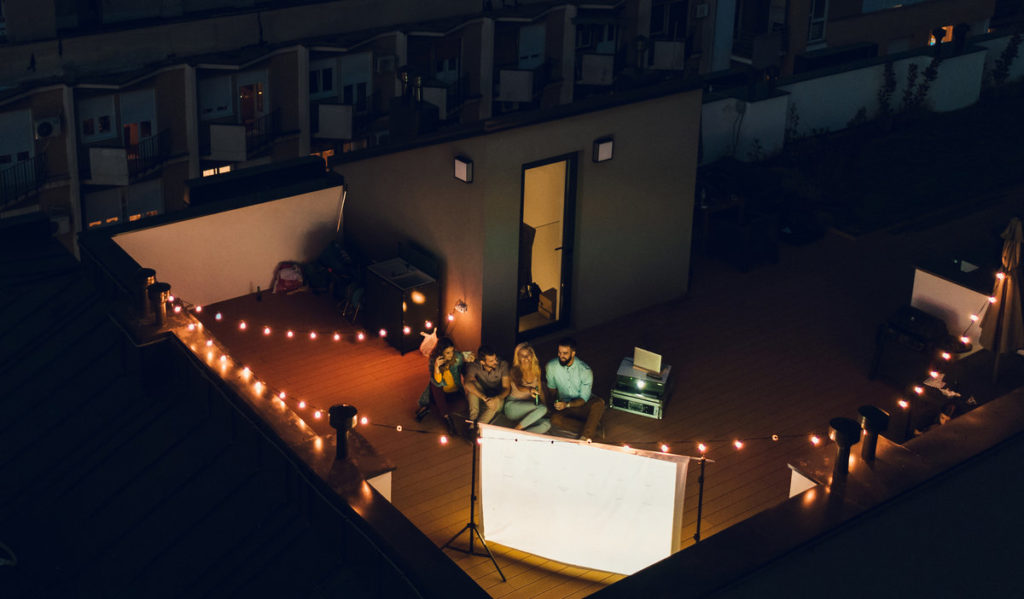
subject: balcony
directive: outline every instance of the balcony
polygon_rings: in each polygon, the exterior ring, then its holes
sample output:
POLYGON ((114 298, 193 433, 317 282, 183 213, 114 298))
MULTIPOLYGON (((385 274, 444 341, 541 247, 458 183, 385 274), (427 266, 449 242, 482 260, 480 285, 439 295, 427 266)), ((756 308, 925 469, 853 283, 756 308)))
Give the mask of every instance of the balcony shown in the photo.
POLYGON ((161 166, 169 154, 170 146, 170 130, 164 130, 135 144, 123 146, 89 146, 80 153, 80 174, 87 184, 119 186, 129 185, 135 180, 161 166))
POLYGON ((203 158, 208 160, 230 162, 243 162, 260 154, 270 146, 279 129, 279 110, 273 110, 268 114, 244 123, 210 123, 208 127, 201 128, 201 132, 206 134, 201 143, 203 158))
POLYGON ((354 106, 344 104, 318 103, 311 106, 310 115, 312 136, 318 138, 347 140, 353 138, 353 128, 354 106))
POLYGON ((611 86, 615 80, 615 54, 582 53, 578 55, 577 66, 576 83, 580 85, 603 86, 611 86))
POLYGON ((0 209, 6 208, 36 193, 45 180, 46 172, 45 166, 46 160, 46 153, 41 153, 30 159, 18 162, 0 171, 0 209))
POLYGON ((767 61, 771 64, 778 62, 778 55, 788 50, 788 38, 785 26, 777 24, 774 29, 760 32, 750 31, 738 32, 733 41, 732 52, 732 59, 747 63, 760 63, 767 61))

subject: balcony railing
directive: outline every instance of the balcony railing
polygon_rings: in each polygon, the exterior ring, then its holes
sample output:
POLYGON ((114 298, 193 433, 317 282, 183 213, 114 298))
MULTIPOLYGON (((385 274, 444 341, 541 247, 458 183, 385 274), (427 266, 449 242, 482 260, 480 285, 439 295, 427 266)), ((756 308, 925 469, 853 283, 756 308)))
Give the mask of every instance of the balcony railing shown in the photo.
POLYGON ((276 109, 263 116, 246 123, 245 124, 246 150, 249 155, 254 154, 267 146, 271 143, 279 128, 279 118, 280 110, 276 109))
POLYGON ((120 146, 99 145, 82 147, 79 153, 79 170, 82 178, 91 184, 121 186, 130 184, 141 176, 161 166, 170 153, 170 132, 166 129, 135 144, 120 146))
POLYGON ((762 31, 742 31, 737 33, 733 40, 732 55, 745 60, 750 60, 754 59, 755 45, 768 44, 772 46, 777 44, 779 51, 784 52, 788 50, 788 34, 785 26, 777 25, 772 29, 766 28, 762 31))
POLYGON ((0 208, 5 208, 37 192, 45 180, 45 153, 41 153, 30 159, 18 162, 0 171, 0 208))

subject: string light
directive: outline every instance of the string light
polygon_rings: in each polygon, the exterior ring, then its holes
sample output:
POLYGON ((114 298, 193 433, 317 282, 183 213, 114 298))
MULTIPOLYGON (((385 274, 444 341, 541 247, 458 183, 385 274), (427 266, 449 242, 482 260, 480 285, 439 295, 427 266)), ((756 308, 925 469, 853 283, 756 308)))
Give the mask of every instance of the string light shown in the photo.
POLYGON ((922 395, 924 392, 924 388, 921 386, 914 386, 913 389, 914 393, 918 395, 922 395))
POLYGON ((949 352, 942 352, 941 356, 943 360, 951 360, 952 356, 949 352))
POLYGON ((191 323, 187 326, 187 329, 190 331, 194 331, 195 329, 195 325, 191 323))
POLYGON ((286 396, 286 394, 284 391, 280 391, 278 394, 279 399, 283 400, 286 396))
POLYGON ((384 338, 387 336, 387 332, 386 329, 382 328, 378 331, 378 333, 379 337, 384 338))
POLYGON ((168 297, 168 303, 174 303, 176 298, 175 297, 173 294, 169 294, 168 297))
POLYGON ((900 408, 905 410, 909 408, 910 405, 909 402, 904 399, 900 399, 897 403, 897 404, 900 408))
POLYGON ((225 363, 228 361, 227 355, 221 355, 220 360, 220 362, 225 363))
POLYGON ((219 312, 218 311, 215 315, 215 320, 220 321, 222 320, 222 314, 219 312))
POLYGON ((317 336, 317 334, 314 330, 313 332, 310 332, 309 337, 312 340, 316 340, 317 336))
POLYGON ((455 319, 455 317, 453 313, 449 313, 447 316, 447 320, 452 323, 455 319))
POLYGON ((939 372, 933 370, 929 372, 930 377, 933 379, 937 379, 941 376, 939 372))
POLYGON ((1001 281, 1005 279, 1006 276, 1005 273, 1000 271, 996 273, 996 278, 1001 281))
POLYGON ((403 326, 403 334, 405 335, 409 335, 411 332, 411 327, 407 326, 403 326))
POLYGON ((340 341, 341 337, 341 335, 340 334, 335 332, 333 336, 333 339, 335 342, 340 341))
POLYGON ((821 443, 821 439, 819 436, 812 434, 809 439, 813 446, 819 446, 821 443))
POLYGON ((174 307, 174 313, 181 313, 182 309, 180 305, 178 305, 174 307))
POLYGON ((305 409, 307 405, 305 400, 300 400, 298 403, 298 407, 301 409, 305 409))
POLYGON ((668 445, 666 444, 661 444, 660 448, 661 452, 666 453, 668 453, 669 449, 670 449, 668 445))
POLYGON ((263 334, 268 337, 271 333, 271 329, 269 326, 265 326, 263 330, 263 334))
POLYGON ((992 296, 991 295, 988 299, 988 302, 991 304, 995 304, 996 302, 996 297, 992 296))
POLYGON ((443 435, 441 435, 439 440, 441 445, 445 445, 448 443, 448 439, 447 436, 443 435))
POLYGON ((212 347, 213 345, 213 341, 212 339, 205 341, 205 345, 208 347, 212 347))
POLYGON ((961 342, 966 345, 970 343, 970 341, 969 337, 965 336, 961 336, 960 339, 961 342))
POLYGON ((702 441, 697 444, 697 448, 700 453, 703 454, 707 452, 708 448, 702 441))
POLYGON ((254 384, 254 388, 256 393, 258 394, 262 394, 263 387, 263 383, 257 380, 254 384))
POLYGON ((368 424, 369 422, 368 418, 365 416, 363 416, 360 421, 360 423, 364 426, 368 424))
POLYGON ((969 317, 971 321, 976 322, 979 320, 979 316, 976 314, 971 314, 969 317))
POLYGON ((204 308, 200 305, 196 305, 193 310, 197 313, 201 313, 203 309, 204 308))
POLYGON ((365 339, 365 335, 364 332, 360 331, 359 331, 356 336, 358 341, 362 341, 365 339))
POLYGON ((322 411, 320 410, 316 410, 314 413, 314 418, 319 420, 320 419, 322 418, 322 411))
POLYGON ((424 322, 424 325, 427 330, 428 328, 428 330, 433 328, 433 323, 430 321, 428 320, 424 322))
POLYGON ((734 440, 733 444, 734 446, 737 450, 741 450, 744 446, 744 445, 743 441, 736 439, 738 440, 734 440))
POLYGON ((246 378, 251 375, 251 371, 248 366, 244 366, 241 372, 243 377, 246 378))
POLYGON ((244 331, 245 329, 246 331, 247 326, 246 322, 244 320, 239 322, 239 329, 244 331))
POLYGON ((286 337, 289 338, 289 339, 294 337, 294 332, 290 330, 289 329, 286 333, 286 337))

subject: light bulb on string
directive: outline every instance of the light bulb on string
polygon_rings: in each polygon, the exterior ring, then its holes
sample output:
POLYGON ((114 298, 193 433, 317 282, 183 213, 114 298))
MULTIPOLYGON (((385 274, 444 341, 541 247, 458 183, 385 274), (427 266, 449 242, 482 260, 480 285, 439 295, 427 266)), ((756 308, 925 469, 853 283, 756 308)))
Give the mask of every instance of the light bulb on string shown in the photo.
POLYGON ((248 366, 244 366, 241 372, 242 376, 245 378, 249 377, 251 373, 251 371, 248 366))
POLYGON ((364 332, 360 331, 359 331, 356 336, 358 341, 362 341, 365 339, 365 335, 364 332))
POLYGON ((933 370, 929 372, 930 377, 933 379, 937 379, 942 375, 937 371, 933 370))
POLYGON ((168 303, 174 303, 176 298, 175 297, 173 294, 169 294, 167 299, 168 303))
POLYGON ((247 329, 247 325, 245 321, 244 320, 239 322, 239 329, 244 331, 245 330, 247 329))
POLYGON ((996 273, 996 278, 1001 281, 1005 279, 1006 275, 1004 272, 1001 271, 996 273))
POLYGON ((227 355, 221 355, 220 360, 220 362, 225 363, 227 362, 227 355))
POLYGON ((285 399, 286 395, 287 394, 283 391, 280 391, 278 394, 278 398, 282 400, 285 399))
POLYGON ((307 405, 306 401, 304 400, 300 400, 298 403, 298 407, 301 409, 305 409, 307 405))
POLYGON ((455 317, 453 313, 449 313, 447 316, 447 320, 452 323, 455 319, 455 317))
POLYGON ((738 450, 743 449, 744 445, 743 441, 736 439, 738 440, 734 440, 733 444, 736 449, 738 450))
POLYGON ((914 386, 913 389, 914 393, 918 395, 922 395, 924 392, 924 388, 921 386, 914 386))
POLYGON ((379 337, 384 338, 387 336, 387 332, 386 329, 382 328, 378 331, 378 333, 379 337))
POLYGON ((821 438, 816 435, 812 434, 809 438, 810 442, 815 446, 819 446, 821 443, 821 438))
POLYGON ((428 320, 424 322, 424 327, 429 330, 433 328, 433 323, 430 321, 428 320))
POLYGON ((271 333, 272 332, 270 327, 269 326, 265 326, 263 330, 263 334, 268 337, 271 333))
POLYGON ((317 338, 317 333, 314 331, 309 333, 310 340, 316 340, 317 338))
POLYGON ((294 337, 294 332, 290 330, 289 329, 286 333, 286 337, 289 338, 289 339, 294 337))
POLYGON ((670 449, 668 445, 666 444, 661 444, 660 447, 660 451, 664 453, 667 453, 669 450, 670 449))
POLYGON ((897 404, 900 408, 905 410, 909 408, 910 405, 909 402, 904 399, 900 399, 897 403, 897 404))
POLYGON ((395 426, 397 432, 402 432, 403 428, 402 425, 398 424, 400 425, 396 425, 396 428, 395 426))
POLYGON ((970 343, 970 341, 969 337, 965 336, 961 336, 960 338, 961 344, 962 342, 965 346, 966 345, 970 343))
POLYGON ((197 313, 201 313, 203 309, 201 305, 197 305, 194 307, 194 311, 197 313))
POLYGON ((447 436, 443 435, 441 435, 439 439, 440 444, 442 445, 446 445, 448 444, 448 440, 447 436))
POLYGON ((941 356, 943 360, 949 361, 952 357, 951 353, 947 352, 942 352, 941 356))
POLYGON ((628 450, 632 448, 627 444, 623 444, 623 448, 628 450))
POLYGON ((774 442, 778 442, 780 440, 780 436, 777 434, 772 434, 771 436, 771 440, 774 442))
POLYGON ((214 340, 210 339, 206 341, 205 344, 208 347, 212 347, 213 345, 213 341, 214 340))
POLYGON ((979 316, 976 314, 971 314, 969 317, 972 322, 976 322, 979 320, 979 316))
POLYGON ((697 444, 697 448, 700 453, 703 454, 707 452, 708 448, 702 441, 697 444))
POLYGON ((182 308, 180 307, 182 306, 178 305, 174 307, 174 313, 181 313, 182 308))
POLYGON ((411 327, 407 326, 403 326, 403 334, 405 335, 409 335, 411 332, 411 327))
POLYGON ((360 424, 364 426, 366 426, 368 423, 369 422, 367 417, 365 416, 363 416, 360 421, 360 424))
POLYGON ((220 321, 222 320, 222 314, 219 312, 218 311, 215 315, 215 320, 220 321))
POLYGON ((214 354, 212 351, 208 351, 207 354, 207 359, 212 362, 214 354))
POLYGON ((992 296, 991 295, 988 299, 988 302, 991 304, 995 304, 997 300, 996 301, 996 297, 992 296))
POLYGON ((190 331, 194 331, 195 329, 195 325, 191 323, 187 326, 187 330, 190 331))
POLYGON ((342 336, 338 333, 334 333, 333 335, 333 339, 335 342, 340 341, 341 337, 342 336))
POLYGON ((314 413, 314 418, 318 420, 322 418, 322 411, 320 410, 316 410, 314 413))
POLYGON ((254 384, 254 389, 257 394, 262 394, 263 388, 263 383, 257 380, 254 384))

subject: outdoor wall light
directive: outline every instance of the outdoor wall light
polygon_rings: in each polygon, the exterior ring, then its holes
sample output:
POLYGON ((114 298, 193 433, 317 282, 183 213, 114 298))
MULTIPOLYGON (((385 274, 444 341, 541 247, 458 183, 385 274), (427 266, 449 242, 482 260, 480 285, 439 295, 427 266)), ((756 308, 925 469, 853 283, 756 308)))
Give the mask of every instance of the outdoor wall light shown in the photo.
POLYGON ((455 178, 466 183, 471 183, 473 180, 473 161, 463 156, 456 156, 454 159, 454 178, 455 178))
POLYGON ((594 140, 593 145, 593 162, 604 162, 612 159, 613 155, 613 139, 610 137, 605 137, 594 140))

